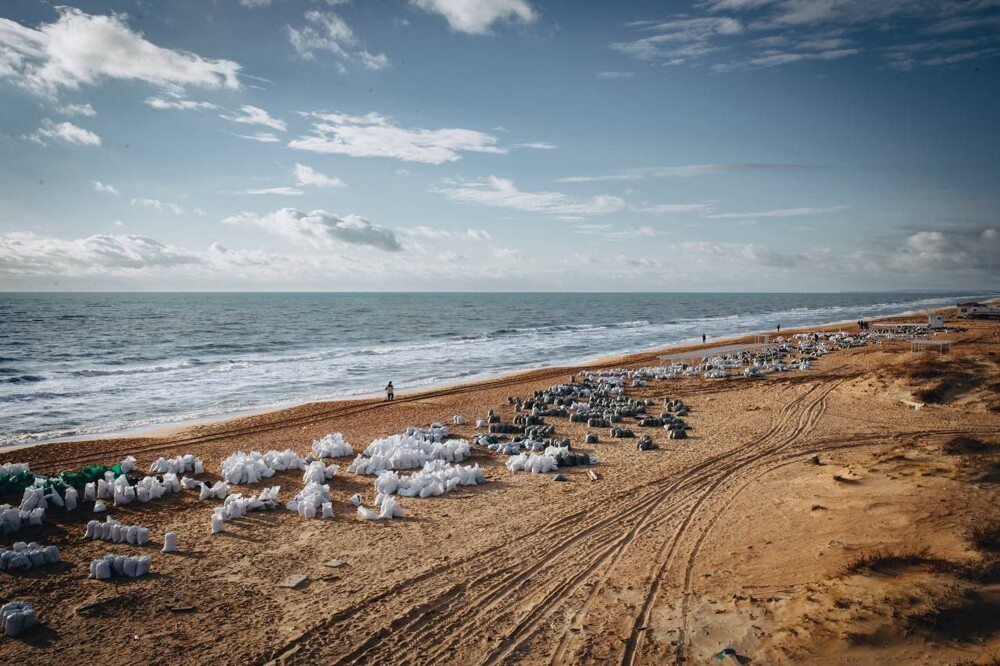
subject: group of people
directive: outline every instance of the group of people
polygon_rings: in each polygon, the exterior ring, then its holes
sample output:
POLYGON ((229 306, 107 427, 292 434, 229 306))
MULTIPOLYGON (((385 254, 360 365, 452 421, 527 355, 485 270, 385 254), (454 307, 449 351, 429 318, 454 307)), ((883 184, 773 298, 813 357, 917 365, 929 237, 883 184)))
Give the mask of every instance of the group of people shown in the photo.
POLYGON ((859 330, 868 330, 869 328, 869 322, 868 322, 864 320, 858 320, 857 323, 859 330))

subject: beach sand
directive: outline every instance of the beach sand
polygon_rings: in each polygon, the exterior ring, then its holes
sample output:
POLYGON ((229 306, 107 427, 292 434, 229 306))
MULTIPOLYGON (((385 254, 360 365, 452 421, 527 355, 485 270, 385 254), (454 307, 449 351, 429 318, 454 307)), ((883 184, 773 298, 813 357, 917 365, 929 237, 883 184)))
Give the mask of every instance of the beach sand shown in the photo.
MULTIPOLYGON (((110 510, 115 520, 152 528, 154 543, 140 547, 83 540, 90 503, 74 513, 51 509, 45 525, 3 537, 3 546, 19 540, 58 545, 63 563, 21 574, 0 573, 0 596, 34 603, 41 626, 17 639, 0 639, 0 661, 7 663, 336 663, 703 663, 730 647, 739 663, 984 663, 1000 649, 1000 553, 989 551, 988 534, 975 546, 970 528, 1000 523, 1000 327, 994 322, 949 320, 963 329, 950 356, 913 355, 904 341, 840 351, 818 360, 809 372, 774 373, 763 379, 653 381, 628 393, 639 398, 681 397, 691 408, 692 438, 669 441, 663 428, 632 428, 652 435, 661 450, 639 453, 633 440, 611 440, 602 428, 600 444, 582 445, 586 425, 550 417, 559 434, 600 459, 595 482, 584 468, 566 468, 567 483, 555 483, 551 475, 509 474, 503 457, 478 449, 472 459, 486 469, 488 483, 429 500, 401 498, 404 520, 361 522, 347 499, 355 493, 374 499, 373 478, 342 472, 330 481, 336 518, 308 521, 289 511, 251 513, 212 536, 208 525, 217 500, 199 502, 192 491, 110 510), (113 583, 87 579, 89 561, 108 553, 152 555, 152 575, 113 583), (179 554, 158 553, 166 530, 179 533, 179 554), (290 574, 306 574, 310 580, 296 589, 277 587, 290 574), (985 452, 957 441, 961 436, 983 443, 985 452), (927 404, 916 410, 901 400, 927 404)), ((143 471, 156 457, 193 453, 205 460, 205 479, 218 479, 220 461, 235 450, 292 449, 305 456, 313 440, 338 430, 360 451, 374 438, 463 414, 469 423, 451 430, 471 439, 474 421, 492 407, 507 421, 514 415, 505 398, 566 381, 578 368, 554 368, 379 400, 314 404, 150 437, 55 443, 1 454, 3 461, 29 462, 33 470, 49 472, 136 456, 143 471)), ((300 470, 239 491, 280 483, 283 503, 302 487, 300 470)), ((593 367, 639 367, 656 363, 657 353, 603 361, 593 367)))

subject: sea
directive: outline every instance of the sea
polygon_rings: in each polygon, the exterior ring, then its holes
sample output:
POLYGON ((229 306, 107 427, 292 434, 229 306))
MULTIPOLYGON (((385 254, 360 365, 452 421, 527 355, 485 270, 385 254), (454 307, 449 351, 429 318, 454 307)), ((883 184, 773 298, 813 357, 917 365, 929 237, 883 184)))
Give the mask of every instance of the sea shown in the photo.
POLYGON ((954 304, 959 300, 993 298, 995 294, 925 293, 353 293, 0 293, 0 446, 115 434, 318 401, 378 394, 390 380, 400 392, 520 370, 578 363, 603 357, 699 341, 703 333, 711 340, 751 333, 925 311, 954 304))

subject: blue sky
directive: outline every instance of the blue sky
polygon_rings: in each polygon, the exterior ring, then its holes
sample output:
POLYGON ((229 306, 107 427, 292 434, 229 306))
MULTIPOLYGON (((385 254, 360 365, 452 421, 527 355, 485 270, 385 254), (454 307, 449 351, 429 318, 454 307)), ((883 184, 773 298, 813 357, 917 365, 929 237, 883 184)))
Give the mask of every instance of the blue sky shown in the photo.
POLYGON ((0 289, 223 290, 855 290, 998 287, 1000 254, 1000 0, 721 0, 587 3, 532 0, 241 0, 51 4, 34 0, 9 0, 0 7, 0 289))

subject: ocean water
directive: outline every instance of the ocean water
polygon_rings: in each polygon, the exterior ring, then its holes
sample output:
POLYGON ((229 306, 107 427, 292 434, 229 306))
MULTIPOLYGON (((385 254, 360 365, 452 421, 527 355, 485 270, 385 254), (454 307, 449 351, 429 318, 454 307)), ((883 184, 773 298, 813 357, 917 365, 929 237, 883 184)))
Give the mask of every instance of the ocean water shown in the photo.
POLYGON ((106 433, 312 401, 375 394, 391 379, 399 391, 525 369, 564 364, 698 340, 758 331, 868 318, 953 305, 958 299, 987 297, 983 294, 850 293, 830 294, 310 294, 75 293, 0 294, 0 446, 106 433))

